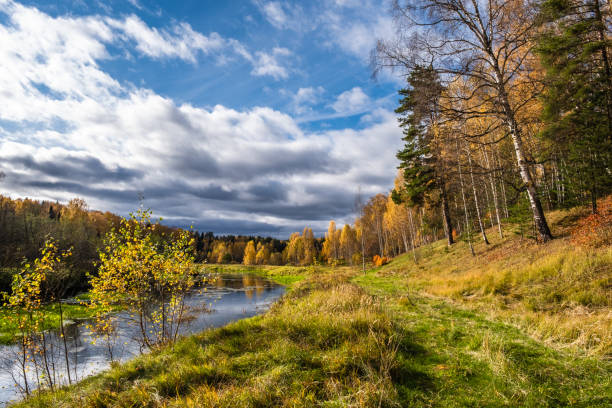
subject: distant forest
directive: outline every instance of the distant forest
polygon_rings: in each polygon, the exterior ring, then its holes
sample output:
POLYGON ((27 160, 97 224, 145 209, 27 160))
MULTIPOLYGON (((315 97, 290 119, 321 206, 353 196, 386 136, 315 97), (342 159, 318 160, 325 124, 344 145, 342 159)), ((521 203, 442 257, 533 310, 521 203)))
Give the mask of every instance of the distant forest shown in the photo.
MULTIPOLYGON (((13 272, 18 269, 24 261, 30 262, 37 258, 47 238, 51 237, 56 240, 61 249, 73 248, 68 264, 74 272, 75 290, 80 289, 79 282, 86 282, 86 273, 95 273, 99 249, 103 243, 105 235, 120 224, 121 217, 113 213, 90 210, 84 200, 76 198, 66 204, 28 199, 13 199, 0 195, 0 272, 0 290, 5 290, 9 287, 13 272)), ((201 232, 193 231, 194 253, 196 261, 220 263, 242 263, 246 246, 251 240, 256 247, 264 246, 273 254, 285 251, 286 242, 269 237, 234 235, 217 236, 211 232, 201 232)), ((157 223, 155 230, 157 239, 162 240, 178 232, 178 228, 170 227, 157 223)))

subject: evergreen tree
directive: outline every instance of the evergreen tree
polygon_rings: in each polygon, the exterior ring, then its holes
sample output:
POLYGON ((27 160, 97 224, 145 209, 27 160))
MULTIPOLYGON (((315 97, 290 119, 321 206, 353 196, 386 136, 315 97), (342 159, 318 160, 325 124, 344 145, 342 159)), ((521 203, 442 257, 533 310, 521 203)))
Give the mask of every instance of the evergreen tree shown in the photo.
POLYGON ((404 184, 400 191, 394 190, 391 195, 395 203, 407 202, 412 205, 423 206, 428 201, 441 204, 446 233, 449 246, 453 243, 452 230, 446 190, 445 172, 445 164, 439 144, 440 135, 435 133, 439 118, 439 99, 443 88, 436 73, 432 68, 422 67, 416 67, 410 74, 407 81, 408 87, 399 91, 401 96, 400 105, 395 111, 399 116, 399 123, 403 130, 405 147, 396 154, 400 162, 399 168, 403 171, 404 184))
MULTIPOLYGON (((545 29, 539 39, 538 51, 546 71, 547 86, 543 95, 544 109, 543 118, 547 127, 541 134, 559 151, 568 163, 565 170, 569 176, 566 180, 568 190, 573 191, 579 200, 588 193, 593 212, 597 212, 596 198, 612 192, 612 94, 609 53, 611 44, 606 20, 610 12, 600 4, 599 0, 546 0, 540 5, 545 29)), ((568 201, 569 205, 577 203, 568 201)))

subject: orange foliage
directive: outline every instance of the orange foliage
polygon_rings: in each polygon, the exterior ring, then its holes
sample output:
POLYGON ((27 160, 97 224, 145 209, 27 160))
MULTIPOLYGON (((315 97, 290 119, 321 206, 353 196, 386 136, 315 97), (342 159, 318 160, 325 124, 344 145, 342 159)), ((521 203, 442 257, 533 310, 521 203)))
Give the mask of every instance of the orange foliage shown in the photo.
POLYGON ((375 266, 381 266, 386 264, 390 262, 390 259, 387 257, 380 257, 379 255, 375 255, 373 258, 374 267, 375 266))
POLYGON ((612 195, 598 201, 598 213, 590 215, 580 220, 577 226, 572 232, 572 241, 579 245, 589 247, 600 247, 612 245, 612 195))

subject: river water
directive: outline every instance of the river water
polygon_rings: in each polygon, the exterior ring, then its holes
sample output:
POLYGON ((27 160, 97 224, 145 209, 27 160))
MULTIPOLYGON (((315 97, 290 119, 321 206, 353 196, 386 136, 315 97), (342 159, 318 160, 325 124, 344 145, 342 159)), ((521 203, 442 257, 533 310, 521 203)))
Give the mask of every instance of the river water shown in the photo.
MULTIPOLYGON (((179 331, 183 335, 200 332, 208 328, 223 326, 230 322, 262 313, 285 292, 285 288, 263 278, 253 275, 231 274, 224 274, 216 276, 204 285, 206 290, 196 290, 186 298, 187 316, 179 331)), ((108 369, 112 360, 117 361, 125 361, 143 352, 138 341, 139 328, 131 322, 130 316, 126 313, 117 313, 114 318, 117 329, 115 335, 111 340, 99 338, 89 330, 85 321, 72 322, 64 326, 69 350, 69 359, 71 378, 73 382, 108 369)), ((0 407, 23 397, 23 381, 19 364, 19 350, 17 346, 0 346, 0 407)), ((62 341, 57 332, 47 333, 48 360, 55 383, 67 383, 66 367, 62 341)), ((36 385, 36 374, 33 368, 28 375, 29 386, 36 385)))

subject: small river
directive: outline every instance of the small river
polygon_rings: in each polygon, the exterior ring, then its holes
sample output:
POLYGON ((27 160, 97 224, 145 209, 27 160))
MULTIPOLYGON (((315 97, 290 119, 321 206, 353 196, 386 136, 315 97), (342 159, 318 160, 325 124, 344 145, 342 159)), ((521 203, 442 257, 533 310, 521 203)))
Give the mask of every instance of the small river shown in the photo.
MULTIPOLYGON (((245 274, 220 274, 204 286, 207 290, 198 290, 191 293, 186 299, 185 303, 188 309, 187 319, 182 323, 180 334, 185 335, 200 332, 208 328, 219 327, 231 322, 259 314, 267 310, 285 291, 284 287, 258 276, 245 274)), ((125 361, 142 353, 138 340, 139 330, 137 326, 131 323, 128 313, 117 313, 114 318, 117 329, 116 335, 111 342, 104 341, 90 331, 85 321, 72 322, 64 326, 69 350, 69 359, 72 380, 79 380, 108 369, 111 362, 110 351, 115 361, 125 361)), ((6 406, 9 402, 22 398, 23 381, 18 363, 19 357, 18 346, 0 346, 0 407, 6 406)), ((57 383, 67 383, 63 343, 58 333, 48 333, 47 338, 57 383)), ((30 385, 36 384, 36 377, 33 371, 28 376, 30 385)))

